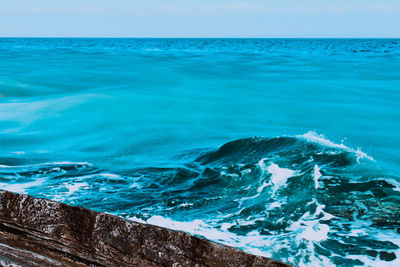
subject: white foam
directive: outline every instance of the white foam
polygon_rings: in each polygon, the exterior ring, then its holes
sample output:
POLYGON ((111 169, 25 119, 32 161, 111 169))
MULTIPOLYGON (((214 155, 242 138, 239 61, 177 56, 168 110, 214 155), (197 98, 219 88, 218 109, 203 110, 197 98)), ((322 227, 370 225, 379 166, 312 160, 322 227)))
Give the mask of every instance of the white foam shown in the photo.
POLYGON ((368 159, 372 161, 376 161, 372 157, 363 152, 362 152, 360 148, 357 148, 357 150, 352 149, 348 147, 342 143, 341 144, 337 144, 333 142, 326 138, 322 135, 317 134, 316 132, 310 131, 302 135, 298 135, 295 137, 302 139, 304 139, 310 142, 320 144, 320 145, 332 148, 336 148, 343 149, 347 151, 352 152, 356 154, 357 160, 359 163, 359 160, 364 158, 368 159))
POLYGON ((318 189, 319 188, 319 184, 318 179, 322 176, 320 172, 320 168, 316 165, 314 167, 314 171, 313 175, 314 177, 315 189, 318 189))
MULTIPOLYGON (((271 163, 267 169, 267 170, 271 175, 270 180, 273 186, 273 190, 274 192, 277 190, 281 187, 286 185, 288 178, 298 175, 298 171, 295 171, 290 169, 284 168, 280 168, 277 164, 271 163)), ((261 191, 264 188, 262 187, 261 191)))
POLYGON ((29 182, 25 183, 12 183, 14 184, 6 183, 0 183, 0 189, 13 192, 16 193, 27 193, 27 190, 32 187, 42 185, 45 181, 46 180, 45 178, 41 178, 34 181, 29 182))
POLYGON ((131 217, 127 219, 134 222, 143 223, 141 224, 146 224, 147 222, 145 220, 138 218, 135 216, 131 217))
POLYGON ((178 206, 179 207, 187 207, 194 206, 194 204, 190 203, 183 203, 178 206))
POLYGON ((398 252, 397 255, 395 252, 396 256, 396 259, 392 261, 389 262, 382 260, 379 259, 379 255, 377 258, 373 260, 369 257, 364 255, 348 255, 346 258, 350 259, 359 260, 362 262, 363 262, 364 266, 368 266, 387 267, 391 267, 400 266, 400 261, 398 252))
POLYGON ((337 144, 327 139, 322 135, 317 134, 316 132, 310 131, 302 135, 298 135, 295 137, 305 139, 310 142, 316 143, 321 145, 329 147, 336 148, 348 149, 348 147, 343 144, 337 144))
MULTIPOLYGON (((151 216, 145 223, 168 228, 173 230, 184 231, 194 235, 202 236, 205 238, 243 249, 249 253, 256 255, 260 255, 268 257, 271 257, 271 253, 267 249, 265 252, 264 248, 268 247, 272 248, 275 244, 265 237, 261 235, 256 231, 251 232, 244 236, 240 234, 240 236, 228 231, 231 226, 236 225, 236 223, 226 223, 218 228, 211 223, 199 219, 188 222, 176 221, 169 218, 165 218, 161 216, 151 216)), ((143 223, 144 221, 135 217, 132 217, 128 219, 130 220, 143 223)))
POLYGON ((280 187, 286 186, 288 178, 295 176, 300 172, 285 168, 280 168, 278 165, 271 162, 268 166, 265 164, 266 158, 262 158, 258 163, 258 167, 262 170, 261 176, 264 177, 266 171, 270 176, 269 180, 265 180, 257 189, 257 194, 253 196, 248 197, 244 197, 240 199, 241 201, 245 200, 259 197, 264 189, 269 186, 272 186, 272 197, 280 187))
POLYGON ((263 158, 258 162, 258 166, 263 172, 267 170, 267 165, 266 167, 265 161, 269 161, 268 160, 267 158, 263 158))
POLYGON ((360 159, 364 159, 364 158, 368 159, 372 161, 375 161, 373 157, 368 155, 362 151, 361 151, 360 147, 359 149, 358 147, 356 151, 353 150, 354 153, 355 151, 357 158, 357 162, 361 161, 360 160, 360 159))
POLYGON ((243 203, 243 201, 256 198, 260 196, 262 194, 258 193, 257 194, 249 197, 243 197, 239 199, 234 200, 237 201, 241 204, 243 203))
POLYGON ((327 239, 328 237, 328 233, 330 229, 330 227, 328 225, 324 224, 320 224, 314 223, 316 224, 311 224, 306 227, 304 231, 298 236, 301 238, 306 239, 310 241, 319 242, 327 239))
MULTIPOLYGON (((268 169, 265 163, 268 159, 266 158, 262 158, 257 164, 261 171, 262 171, 261 176, 264 176, 264 174, 267 170, 268 169)), ((259 188, 258 186, 257 192, 260 193, 263 189, 272 184, 269 182, 264 182, 259 188)), ((253 198, 258 196, 261 194, 258 194, 252 197, 250 197, 248 198, 253 198)), ((245 199, 247 199, 246 197, 245 199)))
POLYGON ((15 166, 5 165, 0 165, 1 168, 20 168, 33 167, 51 165, 84 165, 91 166, 91 164, 87 162, 73 162, 65 161, 63 162, 50 162, 37 164, 27 165, 19 165, 15 166))
POLYGON ((395 191, 400 192, 400 182, 394 179, 385 179, 386 181, 396 187, 392 189, 395 191))
POLYGON ((281 207, 281 203, 280 203, 277 201, 272 203, 268 206, 268 209, 280 208, 281 207))
MULTIPOLYGON (((271 182, 264 182, 262 185, 257 188, 257 192, 259 193, 262 192, 263 189, 268 186, 271 185, 271 182)), ((259 194, 256 195, 252 197, 248 197, 250 198, 253 198, 257 196, 259 196, 259 194)), ((245 197, 244 199, 246 199, 245 197)))
POLYGON ((27 152, 21 151, 13 151, 15 152, 11 152, 11 154, 22 155, 26 153, 27 152))
POLYGON ((297 238, 296 238, 299 243, 305 240, 313 242, 320 242, 327 239, 330 228, 327 224, 320 223, 321 220, 324 221, 330 220, 334 218, 334 216, 324 211, 325 205, 320 205, 315 199, 307 204, 308 205, 315 203, 317 207, 314 213, 310 215, 310 212, 306 212, 298 221, 292 223, 289 229, 294 232, 298 233, 297 238), (320 217, 322 213, 323 217, 320 217))
MULTIPOLYGON (((269 236, 262 235, 256 230, 250 232, 245 235, 237 235, 228 230, 233 226, 244 226, 253 224, 257 219, 251 221, 243 220, 237 220, 233 222, 227 222, 220 224, 216 221, 199 220, 187 221, 178 221, 160 216, 153 216, 146 220, 135 217, 128 218, 132 221, 143 223, 147 223, 180 231, 183 231, 241 249, 251 254, 269 257, 273 257, 272 253, 277 251, 289 249, 294 253, 284 260, 297 266, 335 266, 333 262, 327 257, 315 254, 315 244, 327 239, 329 231, 334 231, 326 223, 320 223, 321 220, 326 220, 334 217, 323 211, 324 205, 319 205, 317 201, 313 200, 307 204, 317 203, 317 210, 312 214, 308 212, 302 216, 300 220, 292 224, 286 233, 279 233, 269 236), (322 213, 324 217, 320 218, 322 213), (293 246, 296 242, 297 246, 293 246)), ((379 259, 379 255, 375 260, 368 256, 358 255, 346 255, 345 258, 350 259, 357 259, 365 263, 366 266, 400 266, 399 254, 396 250, 397 259, 388 263, 379 259)), ((373 235, 379 240, 386 240, 399 245, 399 239, 393 240, 394 235, 393 231, 380 231, 377 236, 373 235)), ((366 225, 359 225, 361 228, 370 224, 367 222, 360 222, 366 225)), ((331 256, 337 256, 334 252, 331 256)), ((358 232, 357 235, 363 234, 358 232)), ((355 232, 350 235, 357 234, 355 232)), ((369 235, 369 232, 364 234, 369 235)))
POLYGON ((351 232, 346 235, 350 236, 355 237, 365 236, 366 234, 364 230, 358 229, 351 229, 351 232))
POLYGON ((247 175, 251 173, 253 171, 250 169, 245 169, 241 171, 242 176, 243 175, 247 175))
POLYGON ((65 186, 68 190, 67 195, 71 195, 82 188, 85 187, 89 188, 89 185, 86 183, 76 183, 72 184, 64 183, 65 186))
POLYGON ((87 165, 91 166, 91 164, 87 162, 73 162, 67 161, 64 161, 60 162, 52 162, 40 164, 37 165, 87 165))
POLYGON ((175 221, 171 219, 160 216, 153 216, 147 220, 147 223, 158 226, 166 227, 170 229, 183 231, 198 235, 204 236, 205 238, 217 240, 228 240, 232 238, 234 234, 227 232, 220 231, 212 227, 206 223, 202 220, 197 219, 190 222, 185 222, 175 221))
POLYGON ((240 176, 237 174, 233 173, 229 173, 224 170, 220 172, 221 177, 222 176, 225 176, 234 178, 238 178, 240 176))
POLYGON ((139 183, 135 182, 134 182, 128 187, 130 188, 134 188, 141 189, 142 187, 139 183))
POLYGON ((118 175, 109 173, 101 173, 100 176, 111 179, 117 179, 122 178, 118 175))

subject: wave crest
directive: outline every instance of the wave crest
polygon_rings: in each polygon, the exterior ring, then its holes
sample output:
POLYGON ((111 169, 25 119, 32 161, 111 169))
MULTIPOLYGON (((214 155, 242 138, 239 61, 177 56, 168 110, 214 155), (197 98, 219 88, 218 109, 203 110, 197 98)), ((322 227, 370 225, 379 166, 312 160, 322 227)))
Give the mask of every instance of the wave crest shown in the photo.
POLYGON ((12 190, 23 187, 23 192, 36 196, 51 198, 74 205, 79 205, 133 219, 181 230, 219 242, 237 247, 252 253, 279 259, 297 265, 308 264, 312 262, 328 265, 355 265, 365 262, 399 264, 400 238, 397 231, 400 227, 400 194, 398 178, 382 173, 371 158, 360 151, 336 144, 314 133, 310 132, 302 136, 267 138, 247 138, 229 142, 216 149, 203 149, 194 154, 189 153, 181 155, 175 167, 150 167, 137 168, 121 173, 113 173, 86 163, 64 162, 25 166, 0 166, 0 188, 12 190))

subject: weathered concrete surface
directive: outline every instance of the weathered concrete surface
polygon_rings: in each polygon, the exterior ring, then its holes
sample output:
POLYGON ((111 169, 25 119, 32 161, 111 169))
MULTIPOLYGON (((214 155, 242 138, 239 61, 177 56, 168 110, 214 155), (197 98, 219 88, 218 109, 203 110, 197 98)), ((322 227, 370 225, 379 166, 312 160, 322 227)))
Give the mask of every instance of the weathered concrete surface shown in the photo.
POLYGON ((0 191, 0 265, 43 266, 219 266, 289 266, 282 263, 265 258, 248 254, 233 248, 215 244, 211 242, 184 233, 150 225, 128 222, 118 217, 78 207, 73 207, 57 202, 4 191, 0 191))

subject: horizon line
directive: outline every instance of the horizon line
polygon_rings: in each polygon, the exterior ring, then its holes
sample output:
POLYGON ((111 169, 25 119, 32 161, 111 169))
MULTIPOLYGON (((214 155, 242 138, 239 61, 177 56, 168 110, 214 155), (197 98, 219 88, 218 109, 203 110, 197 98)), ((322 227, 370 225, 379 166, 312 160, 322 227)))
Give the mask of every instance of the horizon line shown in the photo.
POLYGON ((47 39, 77 39, 81 38, 82 39, 400 39, 400 35, 399 37, 317 37, 319 36, 311 37, 181 37, 149 36, 145 37, 141 36, 114 36, 116 37, 110 36, 0 36, 0 38, 18 38, 47 39))

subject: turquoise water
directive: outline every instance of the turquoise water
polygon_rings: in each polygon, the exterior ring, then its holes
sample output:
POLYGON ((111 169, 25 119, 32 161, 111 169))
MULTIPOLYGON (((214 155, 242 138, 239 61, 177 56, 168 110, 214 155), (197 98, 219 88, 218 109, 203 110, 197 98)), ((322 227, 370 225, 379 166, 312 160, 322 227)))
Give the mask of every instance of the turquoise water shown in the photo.
POLYGON ((118 215, 130 220, 142 221, 184 231, 236 247, 251 253, 271 257, 297 265, 390 266, 400 265, 400 40, 395 39, 25 39, 1 38, 0 46, 0 188, 64 202, 118 215))

